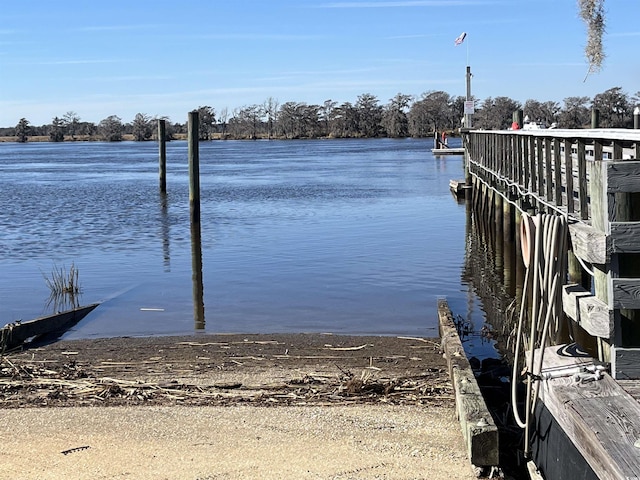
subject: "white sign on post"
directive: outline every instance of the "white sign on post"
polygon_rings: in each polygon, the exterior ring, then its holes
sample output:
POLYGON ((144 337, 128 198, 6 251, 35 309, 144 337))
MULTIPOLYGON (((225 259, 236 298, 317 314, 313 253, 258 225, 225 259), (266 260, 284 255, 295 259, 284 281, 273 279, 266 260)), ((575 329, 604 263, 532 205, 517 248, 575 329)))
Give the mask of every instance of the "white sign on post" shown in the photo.
POLYGON ((466 115, 470 115, 474 114, 474 101, 472 100, 470 101, 465 101, 464 104, 464 114, 466 115))

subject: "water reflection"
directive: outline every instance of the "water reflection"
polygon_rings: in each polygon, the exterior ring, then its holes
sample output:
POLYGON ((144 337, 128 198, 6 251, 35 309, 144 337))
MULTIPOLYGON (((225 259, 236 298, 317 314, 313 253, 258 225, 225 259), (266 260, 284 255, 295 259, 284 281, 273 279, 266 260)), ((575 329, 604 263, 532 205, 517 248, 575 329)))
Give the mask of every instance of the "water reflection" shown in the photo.
POLYGON ((165 272, 171 272, 170 251, 170 221, 168 213, 168 202, 167 193, 162 191, 159 193, 160 199, 160 220, 163 257, 163 263, 165 272))
POLYGON ((194 307, 194 326, 195 330, 205 330, 204 302, 203 271, 202 260, 202 253, 201 230, 199 221, 191 223, 191 240, 192 262, 193 301, 194 307))
POLYGON ((501 205, 486 209, 484 214, 473 209, 471 203, 467 205, 466 254, 462 277, 463 282, 467 284, 480 299, 486 321, 492 330, 492 334, 500 344, 506 340, 512 331, 517 313, 515 297, 517 293, 516 288, 522 274, 522 262, 518 259, 516 246, 520 240, 516 238, 512 220, 503 218, 501 205))

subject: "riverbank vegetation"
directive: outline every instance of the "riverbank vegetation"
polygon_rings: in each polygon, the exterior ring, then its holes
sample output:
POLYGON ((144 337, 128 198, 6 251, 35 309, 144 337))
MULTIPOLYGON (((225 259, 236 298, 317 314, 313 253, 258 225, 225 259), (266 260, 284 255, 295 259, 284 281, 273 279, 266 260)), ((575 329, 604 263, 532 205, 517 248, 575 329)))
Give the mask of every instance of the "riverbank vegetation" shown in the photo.
MULTIPOLYGON (((464 111, 464 97, 450 95, 443 91, 428 91, 417 97, 399 93, 383 105, 376 96, 369 93, 360 94, 354 102, 339 103, 329 99, 319 105, 290 101, 281 104, 278 100, 270 97, 261 104, 250 105, 230 111, 225 107, 217 111, 212 106, 200 106, 200 140, 227 139, 368 138, 383 137, 398 138, 431 136, 438 131, 454 132, 460 127, 464 111)), ((581 128, 590 126, 591 110, 596 108, 600 113, 600 126, 604 128, 630 128, 633 123, 633 108, 640 103, 640 90, 631 96, 617 86, 591 97, 567 97, 563 102, 528 100, 523 104, 508 97, 490 97, 481 101, 475 98, 474 128, 505 129, 511 125, 513 112, 521 108, 530 120, 549 126, 554 123, 560 128, 581 128)), ((167 117, 155 117, 139 112, 128 124, 116 115, 111 115, 96 124, 82 120, 77 113, 70 111, 44 125, 34 126, 25 118, 20 119, 15 127, 0 128, 0 141, 92 141, 155 140, 157 136, 156 122, 160 118, 166 119, 167 140, 186 138, 187 123, 173 123, 167 117)))

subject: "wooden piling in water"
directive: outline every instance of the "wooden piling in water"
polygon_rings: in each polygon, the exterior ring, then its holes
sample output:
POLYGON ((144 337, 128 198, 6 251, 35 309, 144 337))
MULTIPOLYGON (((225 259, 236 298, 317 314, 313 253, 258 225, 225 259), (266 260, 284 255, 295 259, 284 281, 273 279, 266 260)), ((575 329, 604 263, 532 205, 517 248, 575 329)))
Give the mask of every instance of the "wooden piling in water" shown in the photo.
POLYGON ((203 330, 205 325, 204 314, 204 301, 202 269, 200 202, 199 147, 199 115, 198 111, 191 111, 188 117, 188 152, 190 217, 192 248, 192 272, 195 330, 203 330))
POLYGON ((166 121, 163 119, 158 119, 158 132, 159 154, 159 184, 161 193, 166 193, 166 125, 166 121))
POLYGON ((188 117, 188 153, 189 179, 190 220, 193 225, 195 223, 200 224, 200 190, 199 167, 199 115, 198 111, 191 111, 188 117))

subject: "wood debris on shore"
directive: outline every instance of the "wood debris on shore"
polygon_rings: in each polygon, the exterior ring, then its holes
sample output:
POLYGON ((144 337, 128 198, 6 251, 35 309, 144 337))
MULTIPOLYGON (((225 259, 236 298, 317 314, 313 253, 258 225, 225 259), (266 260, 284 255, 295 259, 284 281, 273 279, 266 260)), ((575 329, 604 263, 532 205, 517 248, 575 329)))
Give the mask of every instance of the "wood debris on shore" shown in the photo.
POLYGON ((276 339, 216 337, 213 341, 163 339, 112 339, 113 345, 106 341, 65 342, 2 357, 0 361, 0 403, 5 408, 28 406, 163 405, 226 405, 242 403, 256 405, 322 405, 383 402, 393 404, 452 404, 453 392, 437 344, 413 338, 363 338, 360 342, 334 337, 330 345, 323 336, 283 335, 276 339), (421 348, 420 357, 415 356, 415 348, 421 348))

